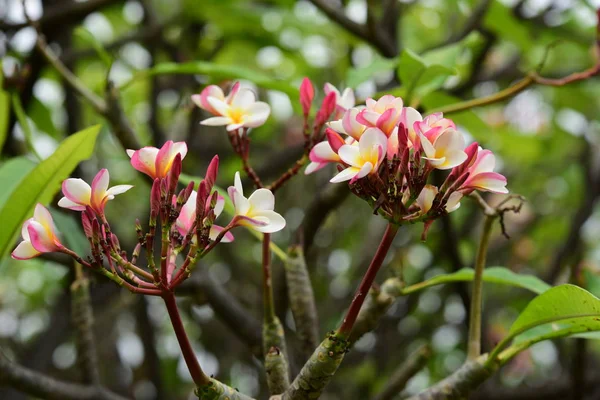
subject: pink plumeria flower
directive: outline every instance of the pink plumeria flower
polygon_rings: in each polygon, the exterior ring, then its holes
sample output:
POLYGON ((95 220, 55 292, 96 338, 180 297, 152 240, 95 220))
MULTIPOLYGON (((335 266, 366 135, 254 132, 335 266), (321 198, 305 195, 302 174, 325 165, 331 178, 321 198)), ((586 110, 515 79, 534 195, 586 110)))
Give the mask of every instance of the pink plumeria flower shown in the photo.
POLYGON ((465 193, 469 193, 474 190, 478 190, 487 191, 495 193, 508 193, 508 189, 506 187, 507 182, 506 178, 502 175, 493 171, 495 167, 495 155, 489 150, 484 150, 479 146, 476 157, 472 163, 467 169, 469 175, 465 182, 462 184, 460 190, 465 193))
POLYGON ((24 260, 33 258, 43 253, 60 251, 65 248, 61 243, 56 234, 54 223, 50 212, 42 205, 38 203, 35 208, 33 217, 25 221, 22 227, 21 233, 23 241, 19 244, 11 254, 11 257, 18 260, 24 260))
POLYGON ((217 110, 213 108, 208 100, 209 97, 215 98, 228 104, 230 104, 240 88, 240 83, 236 82, 233 86, 229 94, 226 97, 223 91, 219 86, 214 85, 210 85, 205 88, 200 94, 195 94, 191 96, 192 101, 199 107, 205 110, 214 115, 218 115, 219 114, 217 110))
POLYGON ((317 171, 323 168, 328 164, 333 162, 337 162, 341 161, 339 154, 335 153, 328 141, 324 141, 319 143, 313 147, 309 154, 309 158, 311 162, 305 169, 305 174, 307 175, 317 171))
MULTIPOLYGON (((187 235, 191 228, 196 217, 196 207, 197 193, 196 191, 192 191, 191 195, 183 206, 179 215, 176 221, 176 227, 181 235, 183 236, 187 235)), ((221 214, 224 208, 225 199, 219 195, 214 209, 215 218, 221 214)), ((224 228, 213 224, 211 227, 209 234, 209 238, 214 241, 224 228)), ((228 231, 220 242, 227 243, 234 241, 234 236, 228 231)), ((195 241, 195 234, 194 239, 195 241)))
POLYGON ((375 100, 369 97, 365 102, 366 106, 357 116, 357 121, 365 125, 382 129, 387 136, 391 134, 393 127, 397 126, 401 116, 403 107, 403 102, 402 98, 389 95, 384 95, 379 100, 375 100))
POLYGON ((437 169, 443 170, 450 169, 461 164, 467 159, 467 155, 464 151, 465 144, 463 135, 460 132, 453 129, 448 129, 434 139, 433 143, 423 132, 419 134, 420 143, 425 154, 424 158, 428 161, 430 165, 437 169))
POLYGON ((103 214, 105 205, 107 201, 114 199, 115 195, 121 194, 127 191, 133 187, 132 185, 119 185, 109 188, 109 173, 107 169, 102 169, 97 174, 93 180, 91 186, 81 179, 77 178, 70 178, 63 181, 62 185, 62 189, 64 196, 57 204, 61 207, 79 211, 85 211, 88 206, 99 214, 103 214))
POLYGON ((387 146, 387 138, 383 132, 376 128, 368 128, 361 137, 357 145, 344 145, 340 147, 338 153, 342 161, 349 166, 329 181, 335 183, 350 180, 350 184, 369 174, 377 172, 378 168, 385 157, 385 150, 387 146))
POLYGON ((349 109, 355 106, 356 99, 353 91, 351 88, 347 88, 341 93, 336 87, 329 83, 324 84, 324 91, 326 95, 332 92, 336 94, 336 111, 335 118, 339 118, 349 109))
POLYGON ((260 126, 264 124, 270 114, 270 106, 266 103, 257 101, 253 91, 246 88, 240 88, 237 82, 230 94, 226 98, 218 87, 208 87, 199 95, 192 96, 192 100, 199 106, 216 116, 203 120, 200 124, 212 126, 221 126, 225 125, 228 131, 232 131, 242 128, 252 128, 260 126))
POLYGON ((228 193, 235 207, 235 218, 239 219, 237 224, 247 226, 259 232, 266 233, 272 233, 280 231, 285 227, 286 221, 281 215, 274 211, 274 205, 275 199, 273 193, 269 190, 265 188, 257 189, 248 199, 244 195, 239 172, 236 172, 233 186, 228 187, 228 193))
POLYGON ((127 153, 131 160, 131 165, 137 170, 149 176, 153 179, 159 178, 159 179, 167 177, 176 155, 180 153, 182 160, 186 155, 188 150, 185 142, 174 142, 169 140, 159 149, 155 147, 144 147, 138 150, 127 149, 127 153))

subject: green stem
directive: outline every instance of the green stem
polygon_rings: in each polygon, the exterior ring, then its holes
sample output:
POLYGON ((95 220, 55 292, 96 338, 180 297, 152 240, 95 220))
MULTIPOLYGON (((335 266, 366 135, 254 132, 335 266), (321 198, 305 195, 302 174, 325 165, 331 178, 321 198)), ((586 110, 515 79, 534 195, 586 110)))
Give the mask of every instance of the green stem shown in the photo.
POLYGON ((360 310, 373 283, 377 273, 383 262, 390 248, 394 238, 398 230, 399 226, 389 222, 385 231, 378 248, 357 290, 345 317, 337 332, 343 338, 348 338, 352 331, 360 310))
POLYGON ((470 308, 469 334, 468 343, 468 351, 467 360, 475 360, 481 353, 481 329, 482 307, 483 273, 485 268, 487 251, 493 223, 496 215, 486 215, 486 217, 476 259, 470 308))

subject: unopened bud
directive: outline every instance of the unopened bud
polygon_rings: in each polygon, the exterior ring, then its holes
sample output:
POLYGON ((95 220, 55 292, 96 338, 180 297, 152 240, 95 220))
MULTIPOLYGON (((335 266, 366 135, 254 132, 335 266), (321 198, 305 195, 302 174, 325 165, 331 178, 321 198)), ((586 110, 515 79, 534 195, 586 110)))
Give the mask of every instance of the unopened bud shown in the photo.
POLYGON ((335 109, 337 96, 335 92, 330 92, 324 99, 318 112, 315 118, 315 126, 319 127, 325 124, 335 109))
POLYGON ((208 192, 210 192, 215 184, 218 172, 219 164, 219 156, 215 155, 211 161, 207 169, 205 179, 203 179, 207 182, 207 186, 208 192))
POLYGON ((302 82, 300 88, 300 103, 302 107, 305 118, 307 117, 310 112, 310 110, 314 97, 314 88, 310 79, 305 77, 302 82))

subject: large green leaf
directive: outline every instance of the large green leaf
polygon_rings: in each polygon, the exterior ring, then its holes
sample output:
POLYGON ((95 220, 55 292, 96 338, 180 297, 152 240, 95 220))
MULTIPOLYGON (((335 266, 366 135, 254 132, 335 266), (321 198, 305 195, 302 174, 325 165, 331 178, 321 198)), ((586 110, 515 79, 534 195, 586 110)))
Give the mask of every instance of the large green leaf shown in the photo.
POLYGON ((195 74, 207 75, 215 79, 245 79, 253 82, 257 85, 264 88, 280 91, 289 95, 293 102, 299 95, 299 89, 285 81, 275 79, 270 76, 254 70, 234 65, 224 65, 199 61, 179 64, 177 63, 161 63, 150 69, 138 72, 131 80, 122 86, 125 87, 137 80, 146 77, 156 75, 195 74))
POLYGON ((3 146, 7 135, 10 111, 10 97, 9 93, 3 90, 3 86, 4 74, 2 68, 2 64, 0 61, 0 150, 3 146))
POLYGON ((31 213, 36 203, 47 204, 58 190, 63 180, 67 178, 79 163, 92 155, 96 139, 100 131, 100 126, 98 125, 86 129, 75 134, 64 140, 54 153, 30 172, 27 176, 12 192, 8 200, 0 211, 0 221, 2 221, 2 229, 0 229, 0 259, 4 258, 11 247, 22 223, 31 213))
POLYGON ((490 359, 494 359, 506 345, 514 339, 514 347, 526 346, 548 338, 571 335, 572 334, 600 330, 600 299, 580 287, 569 284, 565 284, 550 289, 533 299, 521 313, 510 329, 507 336, 500 342, 492 352, 490 359))
POLYGON ((508 335, 514 337, 519 334, 540 325, 559 321, 563 323, 567 323, 589 318, 591 319, 600 317, 600 300, 585 290, 575 285, 565 284, 551 289, 533 299, 513 324, 510 329, 508 335))
MULTIPOLYGON (((545 292, 552 287, 533 275, 528 275, 518 274, 504 267, 489 267, 484 270, 483 279, 485 282, 494 283, 518 287, 540 294, 545 292)), ((447 283, 463 281, 472 281, 474 276, 474 270, 471 268, 464 268, 456 272, 449 274, 445 274, 439 275, 422 282, 405 287, 402 291, 402 295, 406 295, 434 286, 447 283)))
POLYGON ((25 177, 37 164, 25 157, 17 157, 9 160, 0 166, 0 186, 3 190, 0 190, 0 209, 2 208, 12 192, 22 181, 25 177))

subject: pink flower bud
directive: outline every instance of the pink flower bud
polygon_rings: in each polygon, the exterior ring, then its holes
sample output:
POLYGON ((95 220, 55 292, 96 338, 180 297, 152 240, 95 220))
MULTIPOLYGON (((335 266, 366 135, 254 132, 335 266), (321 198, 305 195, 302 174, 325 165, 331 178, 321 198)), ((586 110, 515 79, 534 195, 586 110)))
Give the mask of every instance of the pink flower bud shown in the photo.
POLYGON ((337 132, 330 128, 326 128, 326 136, 330 146, 333 151, 333 152, 337 154, 340 147, 346 144, 344 140, 337 132))
POLYGON ((160 211, 162 194, 161 196, 161 180, 158 178, 156 178, 153 183, 151 190, 150 205, 151 215, 155 220, 158 215, 160 211))
POLYGON ((182 170, 182 159, 181 154, 177 153, 175 157, 172 164, 168 177, 168 193, 175 193, 177 186, 178 181, 182 170))
POLYGON ((315 120, 315 126, 319 127, 323 125, 329 118, 333 112, 335 108, 336 104, 336 95, 334 92, 330 92, 324 99, 322 103, 321 107, 317 113, 315 120))
POLYGON ((205 179, 207 186, 208 191, 209 193, 212 189, 215 183, 217 177, 219 164, 219 156, 215 155, 208 166, 206 174, 205 179))
POLYGON ((95 219, 94 214, 87 208, 86 210, 81 213, 81 217, 82 225, 84 232, 87 238, 91 238, 92 236, 92 220, 95 219))
POLYGON ((204 217, 205 213, 205 207, 209 193, 209 191, 206 180, 203 180, 199 185, 196 200, 196 217, 199 221, 204 217))
POLYGON ((300 89, 300 101, 303 111, 304 116, 307 117, 310 111, 311 105, 313 101, 314 97, 314 88, 310 79, 305 77, 302 82, 300 89))

